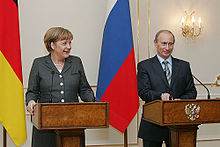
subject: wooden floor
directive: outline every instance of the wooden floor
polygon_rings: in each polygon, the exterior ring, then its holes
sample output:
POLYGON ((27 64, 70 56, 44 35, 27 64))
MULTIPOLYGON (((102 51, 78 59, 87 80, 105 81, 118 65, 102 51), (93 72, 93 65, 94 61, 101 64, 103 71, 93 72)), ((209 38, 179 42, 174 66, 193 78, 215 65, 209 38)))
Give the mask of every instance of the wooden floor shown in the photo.
MULTIPOLYGON (((196 147, 220 147, 220 139, 219 141, 217 140, 215 141, 198 141, 196 147)), ((128 147, 143 147, 142 142, 141 138, 140 140, 139 138, 139 144, 137 145, 128 145, 128 147)), ((105 145, 107 146, 87 146, 90 147, 125 147, 122 145, 117 145, 111 146, 105 145)))
MULTIPOLYGON (((104 145, 106 146, 101 145, 103 146, 86 146, 89 147, 124 147, 124 145, 112 145, 114 146, 110 145, 104 145)), ((142 139, 137 140, 139 141, 138 145, 128 145, 128 147, 143 147, 142 143, 142 139)))
MULTIPOLYGON (((111 146, 105 145, 107 146, 86 146, 89 147, 125 147, 120 145, 111 146)), ((143 147, 143 145, 141 144, 137 145, 128 145, 128 147, 143 147)))

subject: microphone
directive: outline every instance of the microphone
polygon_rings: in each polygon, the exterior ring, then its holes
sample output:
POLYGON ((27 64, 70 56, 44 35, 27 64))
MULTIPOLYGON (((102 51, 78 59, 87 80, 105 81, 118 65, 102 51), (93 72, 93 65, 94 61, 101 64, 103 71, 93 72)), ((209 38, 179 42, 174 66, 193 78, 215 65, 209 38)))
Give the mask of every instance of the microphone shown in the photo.
POLYGON ((48 102, 52 103, 52 89, 53 83, 53 79, 55 72, 53 71, 51 71, 52 77, 50 91, 50 101, 48 102))
POLYGON ((208 96, 207 94, 207 99, 210 99, 210 93, 208 88, 206 87, 208 86, 206 86, 197 78, 192 74, 193 78, 194 78, 207 90, 208 96))
POLYGON ((170 97, 169 95, 169 100, 174 100, 173 96, 172 95, 172 87, 171 89, 169 85, 169 91, 170 97))

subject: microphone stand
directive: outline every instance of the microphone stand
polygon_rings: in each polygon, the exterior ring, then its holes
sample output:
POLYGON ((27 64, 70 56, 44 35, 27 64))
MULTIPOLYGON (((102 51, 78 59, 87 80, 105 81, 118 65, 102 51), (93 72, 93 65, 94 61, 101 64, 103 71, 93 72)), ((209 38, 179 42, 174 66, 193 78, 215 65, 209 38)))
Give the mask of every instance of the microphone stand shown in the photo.
POLYGON ((52 71, 51 72, 52 76, 52 80, 50 90, 50 103, 52 103, 52 89, 53 83, 54 73, 56 72, 52 71))
POLYGON ((207 90, 208 96, 207 94, 207 99, 210 99, 210 93, 208 88, 197 78, 193 75, 192 74, 193 78, 194 78, 207 90))

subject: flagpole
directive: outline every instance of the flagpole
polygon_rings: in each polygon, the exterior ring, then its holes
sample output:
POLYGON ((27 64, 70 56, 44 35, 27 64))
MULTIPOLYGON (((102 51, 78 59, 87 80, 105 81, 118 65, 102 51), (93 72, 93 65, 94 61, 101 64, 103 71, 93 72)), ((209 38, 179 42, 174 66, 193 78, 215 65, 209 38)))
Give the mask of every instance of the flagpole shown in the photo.
POLYGON ((124 147, 128 147, 128 143, 127 134, 127 128, 124 133, 124 147))
POLYGON ((6 130, 3 125, 3 147, 6 147, 7 142, 7 138, 5 137, 7 137, 6 130))

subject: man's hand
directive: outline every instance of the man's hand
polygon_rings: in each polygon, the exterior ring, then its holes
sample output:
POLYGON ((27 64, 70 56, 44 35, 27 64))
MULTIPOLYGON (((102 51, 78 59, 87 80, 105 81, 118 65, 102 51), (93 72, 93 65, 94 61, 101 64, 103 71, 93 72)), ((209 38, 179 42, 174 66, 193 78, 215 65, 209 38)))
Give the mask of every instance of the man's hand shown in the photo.
POLYGON ((161 98, 161 100, 169 100, 171 96, 169 93, 162 93, 161 98))

